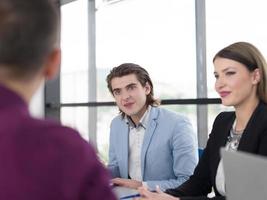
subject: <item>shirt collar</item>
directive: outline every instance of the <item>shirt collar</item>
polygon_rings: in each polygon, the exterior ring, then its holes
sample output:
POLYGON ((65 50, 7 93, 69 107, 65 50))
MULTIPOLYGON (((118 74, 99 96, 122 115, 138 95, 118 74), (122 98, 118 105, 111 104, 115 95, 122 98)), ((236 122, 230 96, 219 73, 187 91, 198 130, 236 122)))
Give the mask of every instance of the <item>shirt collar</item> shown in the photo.
POLYGON ((125 115, 124 119, 125 121, 130 127, 135 128, 141 126, 142 126, 145 130, 148 125, 148 122, 151 109, 151 106, 149 105, 146 111, 143 115, 141 119, 140 119, 138 124, 136 127, 135 125, 133 121, 132 121, 130 117, 125 115))

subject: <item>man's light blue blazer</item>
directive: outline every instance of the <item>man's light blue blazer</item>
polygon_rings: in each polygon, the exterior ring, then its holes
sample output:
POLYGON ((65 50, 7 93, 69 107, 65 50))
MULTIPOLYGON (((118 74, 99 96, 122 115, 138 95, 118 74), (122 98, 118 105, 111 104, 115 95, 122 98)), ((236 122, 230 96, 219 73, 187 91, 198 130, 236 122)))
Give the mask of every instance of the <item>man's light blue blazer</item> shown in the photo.
MULTIPOLYGON (((197 138, 191 124, 187 118, 174 112, 158 107, 152 107, 151 109, 147 128, 145 132, 144 139, 141 151, 141 169, 143 181, 147 183, 149 189, 154 190, 158 184, 162 190, 169 188, 173 188, 177 187, 188 179, 193 173, 193 171, 198 161, 197 142, 197 138)), ((110 134, 109 161, 108 167, 113 177, 128 178, 128 151, 129 147, 128 143, 129 129, 128 125, 120 114, 112 120, 110 134)))

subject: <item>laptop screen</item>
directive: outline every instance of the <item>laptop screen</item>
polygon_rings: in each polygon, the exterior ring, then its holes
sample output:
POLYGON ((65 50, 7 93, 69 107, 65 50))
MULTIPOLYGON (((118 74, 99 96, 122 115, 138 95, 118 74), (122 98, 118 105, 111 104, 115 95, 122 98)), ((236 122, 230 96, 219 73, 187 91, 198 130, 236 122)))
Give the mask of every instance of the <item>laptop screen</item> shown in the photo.
POLYGON ((226 192, 227 200, 263 200, 267 199, 267 157, 264 157, 243 152, 236 152, 228 151, 223 148, 222 147, 221 151, 223 162, 224 172, 225 176, 226 192))

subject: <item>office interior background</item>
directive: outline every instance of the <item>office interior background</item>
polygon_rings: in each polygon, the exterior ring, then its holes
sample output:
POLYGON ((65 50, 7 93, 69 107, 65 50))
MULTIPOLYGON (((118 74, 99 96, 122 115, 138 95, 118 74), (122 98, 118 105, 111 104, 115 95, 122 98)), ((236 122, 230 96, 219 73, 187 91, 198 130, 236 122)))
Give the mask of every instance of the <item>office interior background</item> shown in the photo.
POLYGON ((151 76, 154 86, 155 97, 162 100, 162 106, 189 117, 198 136, 199 147, 205 147, 208 135, 211 130, 214 119, 221 111, 232 110, 221 105, 214 88, 214 80, 212 59, 216 52, 233 42, 244 41, 250 42, 257 46, 267 58, 267 30, 266 26, 267 12, 267 1, 263 0, 62 0, 62 29, 61 36, 62 58, 61 70, 58 79, 48 82, 42 86, 30 105, 31 112, 34 116, 53 118, 78 130, 84 138, 94 144, 97 149, 102 160, 107 163, 109 139, 109 128, 112 118, 119 113, 112 97, 107 88, 105 79, 111 68, 125 62, 137 63, 147 69, 151 76))

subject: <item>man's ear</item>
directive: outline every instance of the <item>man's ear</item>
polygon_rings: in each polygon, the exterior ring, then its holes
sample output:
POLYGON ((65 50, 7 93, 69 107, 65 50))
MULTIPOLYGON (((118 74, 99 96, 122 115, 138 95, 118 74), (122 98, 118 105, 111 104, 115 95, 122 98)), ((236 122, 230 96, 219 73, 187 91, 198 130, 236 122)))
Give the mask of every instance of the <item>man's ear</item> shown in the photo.
POLYGON ((54 78, 59 72, 60 68, 61 56, 61 50, 59 48, 55 48, 51 53, 48 58, 46 63, 45 64, 44 73, 45 79, 49 80, 54 78))
POLYGON ((149 83, 147 81, 146 84, 144 88, 145 88, 145 91, 146 95, 150 94, 151 90, 151 87, 149 83))

